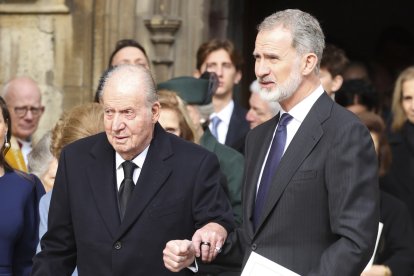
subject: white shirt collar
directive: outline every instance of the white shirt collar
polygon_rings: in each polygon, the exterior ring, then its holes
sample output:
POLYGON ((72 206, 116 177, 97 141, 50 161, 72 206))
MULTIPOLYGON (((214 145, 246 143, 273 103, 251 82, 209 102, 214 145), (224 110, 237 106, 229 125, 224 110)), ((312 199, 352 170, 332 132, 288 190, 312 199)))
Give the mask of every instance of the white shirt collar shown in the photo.
POLYGON ((234 108, 234 102, 232 99, 221 111, 216 113, 212 113, 210 116, 210 119, 216 116, 220 118, 222 123, 223 123, 228 126, 230 123, 231 116, 233 112, 234 108))
MULTIPOLYGON (((323 88, 321 84, 320 86, 309 95, 292 108, 289 112, 290 115, 296 120, 300 123, 302 123, 307 115, 314 104, 323 93, 325 93, 324 89, 323 88)), ((282 109, 281 110, 281 115, 287 112, 282 109)))
MULTIPOLYGON (((147 146, 141 153, 132 160, 131 161, 138 166, 138 168, 134 170, 133 176, 133 180, 136 185, 137 182, 140 174, 148 152, 149 148, 149 146, 147 146)), ((119 190, 121 183, 124 178, 124 171, 122 167, 122 163, 125 161, 116 151, 115 155, 116 169, 116 173, 117 189, 119 190)))
MULTIPOLYGON (((131 161, 136 164, 139 168, 142 168, 149 149, 149 144, 143 151, 132 160, 131 161)), ((125 161, 118 152, 115 152, 116 162, 116 168, 118 169, 122 168, 122 163, 125 161)))

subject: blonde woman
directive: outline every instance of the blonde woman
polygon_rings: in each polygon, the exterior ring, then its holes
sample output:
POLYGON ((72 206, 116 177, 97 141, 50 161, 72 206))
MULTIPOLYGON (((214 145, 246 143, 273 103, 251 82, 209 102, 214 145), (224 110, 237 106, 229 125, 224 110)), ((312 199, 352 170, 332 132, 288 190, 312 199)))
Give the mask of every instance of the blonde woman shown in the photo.
POLYGON ((389 172, 382 180, 382 186, 384 190, 394 195, 406 204, 410 212, 413 223, 414 221, 414 133, 414 65, 402 71, 396 81, 393 94, 392 109, 393 117, 391 125, 391 130, 389 136, 389 145, 390 143, 393 158, 391 167, 389 172))

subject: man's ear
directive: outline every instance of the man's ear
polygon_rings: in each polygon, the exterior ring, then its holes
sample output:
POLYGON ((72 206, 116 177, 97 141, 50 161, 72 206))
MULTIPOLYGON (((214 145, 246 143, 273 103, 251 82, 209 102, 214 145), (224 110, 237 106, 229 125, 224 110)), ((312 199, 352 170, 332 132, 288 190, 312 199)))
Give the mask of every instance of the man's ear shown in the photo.
POLYGON ((241 70, 237 70, 236 73, 234 81, 234 84, 238 84, 240 81, 242 77, 242 73, 241 70))
POLYGON ((309 54, 305 54, 302 58, 302 69, 303 67, 302 74, 304 75, 308 75, 312 73, 317 65, 318 59, 316 55, 317 54, 311 53, 307 53, 309 54))
POLYGON ((332 92, 335 92, 339 90, 343 83, 343 77, 340 75, 338 75, 333 78, 331 88, 332 92))
POLYGON ((156 102, 152 105, 151 111, 152 113, 152 119, 153 123, 156 123, 158 120, 159 119, 161 106, 159 102, 158 101, 156 102))
POLYGON ((199 70, 197 69, 196 68, 193 72, 193 77, 198 78, 202 75, 201 74, 199 70))

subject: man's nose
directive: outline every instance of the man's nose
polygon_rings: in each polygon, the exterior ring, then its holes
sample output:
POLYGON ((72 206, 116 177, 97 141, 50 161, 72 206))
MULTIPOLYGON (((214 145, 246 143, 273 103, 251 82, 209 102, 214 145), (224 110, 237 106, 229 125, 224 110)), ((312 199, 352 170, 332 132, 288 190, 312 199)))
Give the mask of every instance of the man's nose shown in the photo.
POLYGON ((250 108, 247 113, 246 115, 246 119, 248 122, 252 122, 254 119, 254 110, 253 112, 252 108, 250 108))
POLYGON ((221 77, 223 74, 223 67, 221 66, 217 66, 217 67, 209 71, 214 73, 219 77, 221 77))
POLYGON ((121 115, 117 113, 116 112, 112 121, 112 129, 113 131, 117 131, 121 130, 124 126, 125 125, 123 119, 121 115))
POLYGON ((32 112, 30 108, 28 109, 27 110, 27 111, 24 117, 25 119, 32 120, 34 117, 32 112))
POLYGON ((262 77, 267 75, 271 72, 270 71, 269 67, 265 61, 261 60, 262 61, 256 61, 255 68, 255 73, 257 77, 262 77))

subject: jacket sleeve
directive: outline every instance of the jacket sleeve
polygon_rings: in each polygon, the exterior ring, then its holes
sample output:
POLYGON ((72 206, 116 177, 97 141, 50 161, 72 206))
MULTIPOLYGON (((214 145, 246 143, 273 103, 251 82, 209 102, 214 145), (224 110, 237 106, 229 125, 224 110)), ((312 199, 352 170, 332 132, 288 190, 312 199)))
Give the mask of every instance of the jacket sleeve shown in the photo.
POLYGON ((338 240, 326 249, 321 256, 319 266, 312 270, 311 275, 359 275, 365 267, 373 253, 376 240, 379 221, 379 191, 377 158, 370 134, 362 123, 352 120, 339 128, 331 143, 325 166, 325 179, 328 198, 331 231, 338 236, 338 240))
POLYGON ((221 173, 219 164, 216 155, 208 153, 202 161, 198 169, 193 195, 193 214, 196 224, 196 228, 200 228, 205 224, 212 222, 218 223, 226 229, 228 233, 232 231, 234 227, 234 222, 233 215, 230 203, 220 183, 221 173))
POLYGON ((51 199, 48 220, 48 230, 41 240, 41 245, 42 251, 35 256, 34 259, 32 275, 53 276, 58 271, 60 275, 71 275, 76 265, 76 247, 71 219, 71 212, 69 204, 69 194, 67 184, 65 158, 65 152, 63 151, 61 156, 53 190, 53 194, 51 199))

